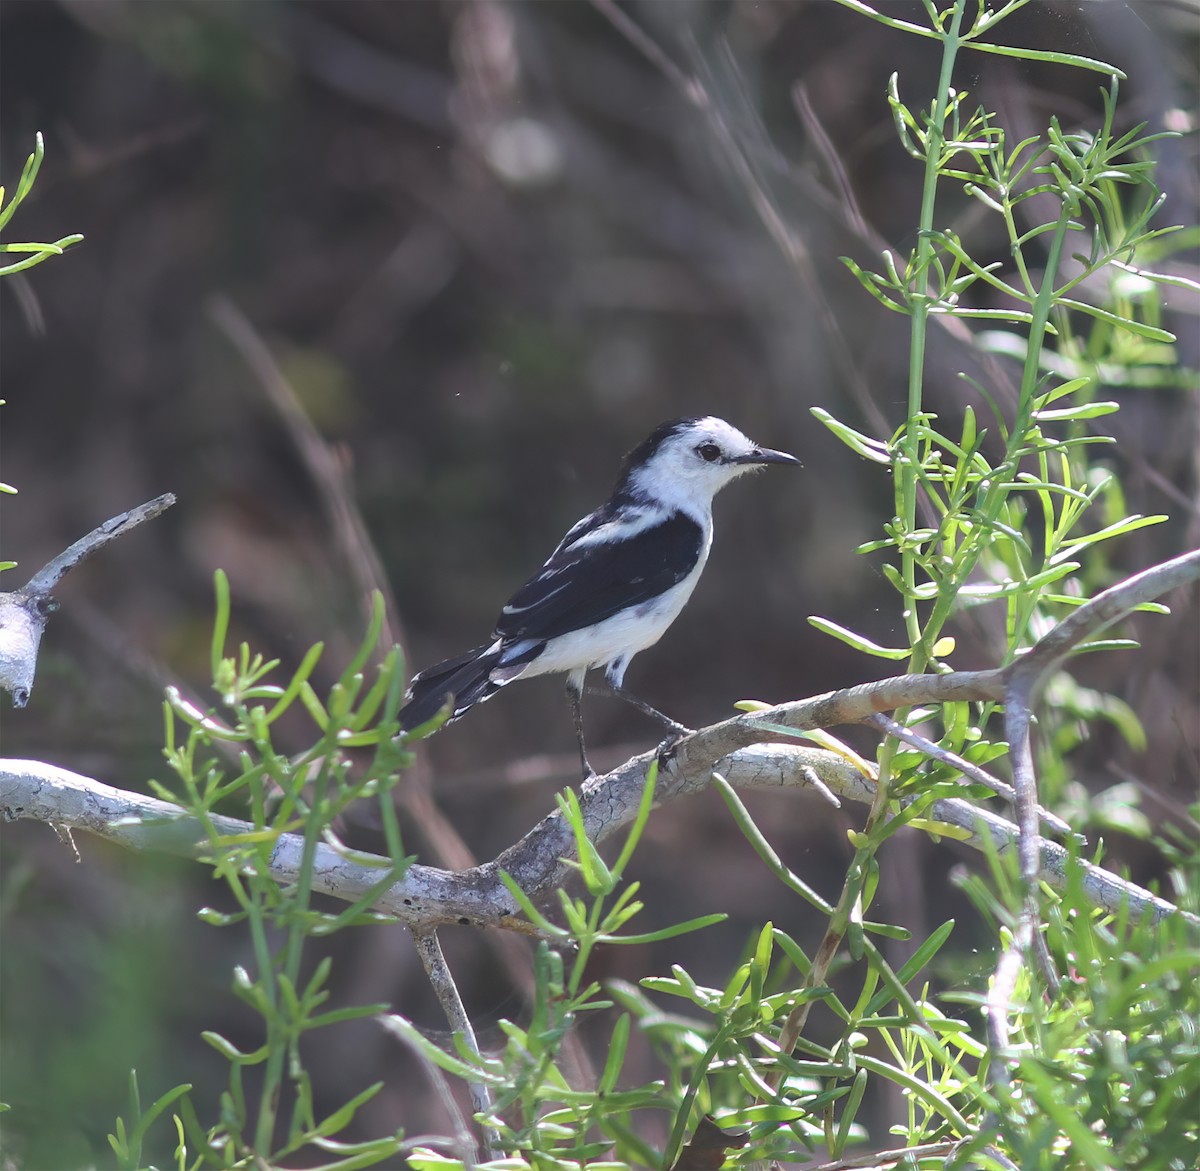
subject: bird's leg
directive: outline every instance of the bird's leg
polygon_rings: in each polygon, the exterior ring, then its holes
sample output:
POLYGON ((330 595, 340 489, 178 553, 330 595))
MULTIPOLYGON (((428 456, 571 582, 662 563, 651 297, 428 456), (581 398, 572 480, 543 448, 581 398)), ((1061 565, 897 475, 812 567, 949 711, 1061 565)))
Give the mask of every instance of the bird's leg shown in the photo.
POLYGON ((571 708, 578 745, 584 781, 594 778, 596 774, 587 757, 584 738, 581 699, 583 690, 582 679, 577 681, 570 675, 567 680, 566 689, 568 698, 571 708))
POLYGON ((673 733, 673 742, 684 736, 692 734, 693 730, 675 721, 640 698, 622 687, 609 682, 608 685, 613 695, 629 703, 648 716, 658 721, 673 733))

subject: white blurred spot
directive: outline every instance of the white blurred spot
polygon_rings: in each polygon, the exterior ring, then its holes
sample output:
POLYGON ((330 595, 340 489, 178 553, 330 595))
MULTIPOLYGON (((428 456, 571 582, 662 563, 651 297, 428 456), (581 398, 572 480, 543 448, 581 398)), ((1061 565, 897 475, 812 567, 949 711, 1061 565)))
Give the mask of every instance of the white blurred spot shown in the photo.
POLYGON ((502 179, 517 186, 542 186, 554 181, 562 171, 562 151, 556 138, 546 125, 529 117, 515 117, 496 124, 487 136, 484 149, 489 164, 502 179))

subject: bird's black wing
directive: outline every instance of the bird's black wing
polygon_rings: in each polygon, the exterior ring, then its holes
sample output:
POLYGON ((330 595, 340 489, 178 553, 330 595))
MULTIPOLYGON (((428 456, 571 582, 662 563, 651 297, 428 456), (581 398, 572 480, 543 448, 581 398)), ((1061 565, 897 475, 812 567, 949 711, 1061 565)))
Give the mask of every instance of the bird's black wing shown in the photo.
POLYGON ((579 546, 578 539, 598 526, 599 512, 575 527, 534 578, 517 591, 506 605, 494 630, 497 638, 547 640, 595 624, 627 608, 651 600, 686 578, 696 565, 703 548, 704 534, 699 524, 681 513, 673 513, 630 536, 623 536, 617 526, 614 540, 579 546))

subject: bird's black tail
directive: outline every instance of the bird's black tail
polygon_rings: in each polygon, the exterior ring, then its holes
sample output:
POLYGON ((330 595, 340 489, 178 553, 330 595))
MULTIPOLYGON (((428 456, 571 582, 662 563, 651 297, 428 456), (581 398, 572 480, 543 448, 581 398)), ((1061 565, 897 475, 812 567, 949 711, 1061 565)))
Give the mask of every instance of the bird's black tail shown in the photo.
POLYGON ((398 715, 401 727, 406 731, 427 722, 441 710, 451 695, 455 698, 450 720, 457 719, 473 706, 489 698, 502 685, 491 681, 490 675, 500 659, 500 652, 484 644, 463 654, 436 664, 414 676, 410 683, 407 702, 398 715))

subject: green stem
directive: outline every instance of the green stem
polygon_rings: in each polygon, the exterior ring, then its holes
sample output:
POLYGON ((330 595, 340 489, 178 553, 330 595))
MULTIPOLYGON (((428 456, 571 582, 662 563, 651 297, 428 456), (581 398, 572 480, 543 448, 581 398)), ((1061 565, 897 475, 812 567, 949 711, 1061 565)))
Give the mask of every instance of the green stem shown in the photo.
MULTIPOLYGON (((921 288, 912 295, 912 317, 908 388, 907 420, 902 443, 903 458, 899 480, 899 513, 908 533, 916 529, 917 474, 920 440, 915 424, 923 405, 923 381, 929 313, 929 266, 933 253, 932 233, 944 142, 944 126, 948 113, 954 64, 962 42, 960 33, 967 0, 955 0, 948 31, 942 34, 942 60, 931 120, 926 133, 925 165, 916 255, 915 274, 921 288)), ((905 617, 906 629, 912 651, 909 668, 912 673, 922 673, 929 660, 915 603, 917 565, 913 553, 906 548, 902 553, 902 575, 907 595, 905 617)), ((886 777, 886 762, 880 775, 886 777)))
POLYGON ((325 823, 326 795, 329 783, 330 759, 337 749, 332 743, 327 746, 318 774, 313 783, 312 798, 304 830, 304 841, 288 925, 284 956, 283 972, 294 985, 298 983, 303 944, 308 935, 306 919, 312 888, 312 877, 316 852, 325 823))
MULTIPOLYGON (((933 254, 933 231, 938 186, 945 143, 944 126, 949 113, 951 84, 957 54, 963 43, 960 34, 967 0, 956 0, 947 31, 941 34, 942 58, 937 90, 925 139, 925 165, 917 245, 913 275, 920 288, 910 293, 911 331, 906 425, 900 442, 901 452, 897 483, 897 513, 906 534, 917 528, 917 496, 921 438, 916 424, 923 408, 923 382, 929 315, 929 269, 933 254)), ((857 851, 813 964, 805 980, 805 987, 820 984, 846 933, 851 908, 875 847, 869 845, 857 851)), ((926 636, 916 609, 917 560, 910 548, 901 549, 901 572, 905 590, 905 624, 910 646, 909 672, 923 673, 929 661, 926 636)), ((890 771, 900 741, 888 736, 881 747, 877 788, 863 832, 870 838, 887 812, 890 771)), ((794 1009, 780 1035, 785 1049, 789 1049, 806 1024, 809 1004, 794 1009)), ((899 711, 896 718, 902 721, 907 713, 899 711)))
MULTIPOLYGON (((929 266, 933 253, 932 233, 944 143, 944 127, 949 107, 954 64, 962 42, 960 33, 967 0, 956 0, 947 33, 942 34, 942 60, 931 120, 926 133, 925 165, 917 243, 915 273, 922 288, 911 296, 911 343, 909 363, 907 418, 901 445, 902 455, 898 486, 898 511, 904 531, 910 533, 917 527, 917 469, 920 457, 920 438, 915 424, 923 406, 923 381, 929 314, 929 266)), ((905 591, 905 628, 910 647, 909 672, 923 673, 929 661, 927 642, 917 610, 916 595, 917 562, 912 550, 904 548, 901 555, 901 573, 905 591)), ((878 786, 868 823, 872 826, 885 810, 892 761, 900 742, 888 736, 880 750, 878 786)), ((895 717, 903 723, 907 713, 900 710, 895 717)))
MULTIPOLYGON (((915 267, 921 290, 913 295, 907 417, 902 443, 903 461, 899 471, 899 513, 906 533, 917 528, 917 472, 920 456, 920 438, 916 424, 923 407, 923 383, 929 315, 929 266, 932 258, 935 209, 945 141, 944 128, 948 114, 955 61, 963 42, 960 35, 967 0, 956 0, 947 31, 941 36, 942 56, 938 84, 926 137, 925 163, 915 267)), ((942 620, 922 626, 916 604, 917 561, 911 549, 903 549, 901 571, 906 596, 905 625, 910 647, 909 672, 922 673, 929 663, 929 652, 942 620)), ((901 742, 889 735, 880 748, 877 788, 864 831, 870 838, 887 811, 891 766, 901 742)), ((829 928, 830 934, 844 935, 852 892, 849 876, 829 928)), ((870 848, 859 848, 851 874, 866 865, 870 848)), ((903 723, 908 710, 900 710, 895 718, 903 723)))
POLYGON ((1028 427, 1039 382, 1040 360, 1044 347, 1049 318, 1059 292, 1054 283, 1070 223, 1077 210, 1074 201, 1064 200, 1049 246, 1042 284, 1033 303, 1029 341, 1022 376, 1017 425, 1028 427))
POLYGON ((961 549, 953 574, 942 581, 936 601, 926 626, 927 639, 936 639, 949 615, 963 585, 973 571, 986 545, 987 535, 996 521, 1017 473, 1037 395, 1041 355, 1044 349, 1048 322, 1056 297, 1054 283, 1074 209, 1070 203, 1064 202, 1050 242, 1042 283, 1033 301, 1029 337, 1022 377, 1017 415, 1011 430, 1004 461, 994 471, 981 503, 982 524, 976 527, 976 538, 961 549))
POLYGON ((278 1020, 279 999, 274 964, 264 929, 261 899, 256 897, 252 901, 248 916, 254 952, 260 975, 258 985, 264 991, 270 1007, 270 1014, 266 1019, 268 1055, 255 1135, 255 1153, 265 1160, 269 1156, 278 1106, 279 1086, 281 1081, 284 1050, 278 1020))
MULTIPOLYGON (((306 916, 311 895, 312 874, 317 846, 324 824, 323 814, 329 778, 329 756, 325 755, 323 764, 313 784, 313 792, 305 824, 304 841, 296 884, 291 896, 285 896, 290 904, 280 974, 287 977, 294 989, 298 987, 303 944, 307 934, 306 916)), ((273 1011, 267 1022, 268 1055, 255 1138, 255 1151, 262 1158, 269 1158, 279 1109, 285 1061, 289 1046, 295 1041, 299 1022, 285 1020, 279 1015, 280 1003, 276 990, 277 978, 269 954, 261 969, 273 1011)))

